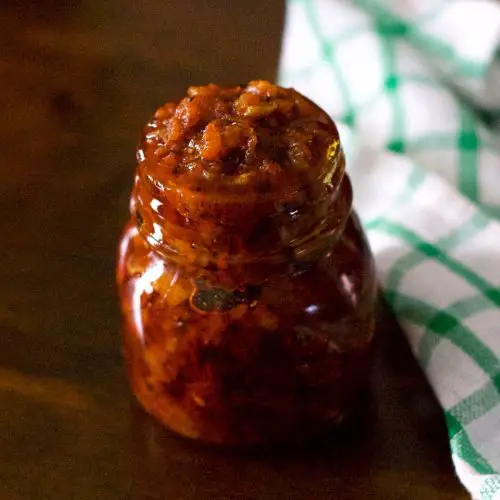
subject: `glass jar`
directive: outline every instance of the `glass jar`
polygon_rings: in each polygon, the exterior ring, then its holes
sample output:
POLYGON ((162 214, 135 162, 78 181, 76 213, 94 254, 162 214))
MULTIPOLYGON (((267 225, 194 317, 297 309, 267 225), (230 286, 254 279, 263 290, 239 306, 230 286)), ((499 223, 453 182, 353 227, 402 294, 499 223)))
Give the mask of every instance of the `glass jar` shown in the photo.
POLYGON ((156 160, 147 151, 147 134, 138 154, 139 161, 131 201, 131 219, 125 228, 120 244, 117 277, 124 320, 124 349, 131 388, 142 406, 162 423, 183 436, 212 443, 235 445, 254 445, 299 442, 315 437, 342 422, 352 409, 369 376, 376 287, 373 260, 358 218, 352 210, 352 192, 336 127, 330 121, 328 154, 319 175, 285 192, 271 189, 264 193, 235 189, 214 191, 210 182, 197 190, 166 181, 148 162, 156 160))

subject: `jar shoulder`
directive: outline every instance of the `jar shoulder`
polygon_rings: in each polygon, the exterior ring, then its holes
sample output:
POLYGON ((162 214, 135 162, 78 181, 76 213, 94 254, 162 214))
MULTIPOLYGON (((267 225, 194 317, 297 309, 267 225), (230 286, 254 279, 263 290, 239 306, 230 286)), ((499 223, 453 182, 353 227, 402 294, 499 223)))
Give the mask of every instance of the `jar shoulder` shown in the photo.
POLYGON ((311 328, 317 331, 332 329, 337 331, 343 325, 352 331, 353 323, 369 320, 373 314, 376 290, 376 281, 372 255, 358 219, 354 213, 349 220, 342 237, 333 247, 318 259, 289 266, 288 272, 267 276, 264 280, 256 282, 242 282, 236 287, 227 287, 204 279, 204 274, 161 257, 151 249, 133 226, 127 226, 122 236, 117 274, 123 309, 129 312, 134 321, 144 321, 145 314, 153 322, 162 325, 178 322, 178 318, 189 318, 190 322, 203 323, 209 315, 215 323, 220 319, 225 324, 235 321, 261 324, 265 327, 286 329, 311 328))

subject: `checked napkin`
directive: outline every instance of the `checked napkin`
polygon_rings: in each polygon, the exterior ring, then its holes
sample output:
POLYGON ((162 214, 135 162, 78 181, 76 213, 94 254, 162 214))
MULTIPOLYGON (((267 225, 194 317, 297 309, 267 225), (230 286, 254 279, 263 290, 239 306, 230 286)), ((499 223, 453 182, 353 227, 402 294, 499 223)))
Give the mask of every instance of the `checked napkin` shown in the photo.
POLYGON ((489 500, 500 499, 500 131, 500 2, 496 0, 288 0, 279 77, 281 85, 294 87, 317 102, 339 123, 355 194, 355 204, 365 227, 376 258, 379 278, 387 300, 401 324, 414 353, 429 380, 445 413, 453 461, 457 474, 474 499, 489 500))

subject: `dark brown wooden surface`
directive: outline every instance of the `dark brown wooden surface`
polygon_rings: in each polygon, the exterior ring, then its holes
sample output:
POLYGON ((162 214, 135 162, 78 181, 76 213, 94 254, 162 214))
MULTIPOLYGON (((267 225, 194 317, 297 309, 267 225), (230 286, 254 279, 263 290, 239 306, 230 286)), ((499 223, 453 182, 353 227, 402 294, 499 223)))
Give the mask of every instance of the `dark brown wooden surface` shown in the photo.
POLYGON ((114 285, 115 244, 127 213, 127 201, 134 165, 134 145, 141 125, 157 105, 181 94, 188 84, 212 81, 235 83, 258 77, 273 78, 277 60, 283 9, 281 2, 118 0, 4 0, 0 3, 1 149, 0 215, 2 240, 0 270, 0 500, 105 499, 384 499, 459 499, 467 497, 452 472, 442 414, 395 325, 389 318, 381 320, 383 339, 374 374, 371 410, 322 446, 273 455, 243 456, 196 448, 167 434, 131 402, 121 362, 119 324, 114 285))

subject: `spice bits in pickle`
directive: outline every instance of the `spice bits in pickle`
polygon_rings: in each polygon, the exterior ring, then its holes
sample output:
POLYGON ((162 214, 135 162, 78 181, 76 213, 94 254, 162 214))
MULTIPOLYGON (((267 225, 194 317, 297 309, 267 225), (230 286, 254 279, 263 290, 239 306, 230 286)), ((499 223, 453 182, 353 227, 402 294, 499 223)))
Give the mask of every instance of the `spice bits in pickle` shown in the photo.
POLYGON ((144 130, 144 138, 140 149, 147 174, 152 174, 159 180, 194 190, 231 191, 248 189, 256 193, 267 193, 281 190, 290 191, 307 181, 319 177, 326 162, 331 162, 332 145, 339 145, 337 129, 327 114, 312 102, 293 89, 284 89, 265 80, 250 81, 246 86, 223 88, 213 84, 201 87, 189 87, 186 97, 177 102, 170 102, 159 108, 144 130))
POLYGON ((255 285, 247 285, 244 289, 232 291, 216 287, 209 287, 203 284, 199 283, 190 298, 190 305, 196 310, 203 313, 222 312, 226 312, 241 304, 253 305, 260 295, 260 287, 255 285))

